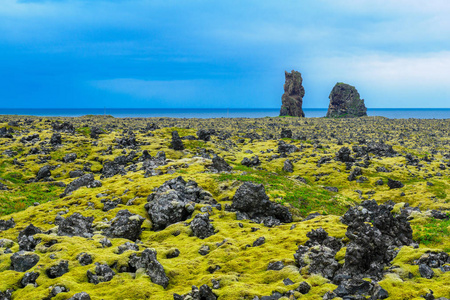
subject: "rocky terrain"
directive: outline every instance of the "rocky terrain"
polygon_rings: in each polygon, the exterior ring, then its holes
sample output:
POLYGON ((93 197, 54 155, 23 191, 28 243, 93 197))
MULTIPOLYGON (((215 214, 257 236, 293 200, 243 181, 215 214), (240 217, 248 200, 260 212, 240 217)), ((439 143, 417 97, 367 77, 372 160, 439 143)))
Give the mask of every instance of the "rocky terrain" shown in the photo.
POLYGON ((360 95, 354 86, 349 85, 344 83, 337 83, 332 90, 329 96, 330 102, 328 110, 326 117, 333 118, 351 118, 358 117, 367 116, 367 108, 365 107, 364 100, 360 99, 360 95))
POLYGON ((284 93, 282 96, 282 105, 280 111, 280 116, 306 117, 302 109, 303 99, 305 92, 304 88, 302 85, 303 80, 300 72, 292 70, 290 74, 285 70, 285 76, 284 93))
POLYGON ((173 299, 177 300, 250 299, 450 299, 450 120, 392 120, 380 117, 346 118, 179 119, 159 118, 148 119, 89 116, 74 118, 51 118, 16 116, 0 116, 0 299, 173 299))

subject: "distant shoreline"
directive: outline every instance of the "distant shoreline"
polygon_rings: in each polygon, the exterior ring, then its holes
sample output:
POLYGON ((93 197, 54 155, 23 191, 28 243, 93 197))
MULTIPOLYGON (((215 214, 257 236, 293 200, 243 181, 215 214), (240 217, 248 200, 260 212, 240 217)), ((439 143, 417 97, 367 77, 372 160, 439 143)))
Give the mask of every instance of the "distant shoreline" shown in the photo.
MULTIPOLYGON (((258 109, 248 108, 222 108, 218 109, 204 108, 175 109, 163 108, 81 108, 75 109, 55 108, 51 109, 47 108, 39 109, 41 108, 0 108, 0 115, 18 115, 29 116, 52 117, 78 117, 88 115, 108 115, 119 118, 144 118, 159 117, 182 118, 250 118, 277 117, 279 114, 279 108, 262 108, 258 109)), ((450 119, 450 108, 368 108, 367 112, 369 116, 377 116, 386 117, 392 119, 407 119, 411 118, 424 119, 450 119)), ((327 108, 303 108, 307 118, 317 118, 326 116, 327 108)))

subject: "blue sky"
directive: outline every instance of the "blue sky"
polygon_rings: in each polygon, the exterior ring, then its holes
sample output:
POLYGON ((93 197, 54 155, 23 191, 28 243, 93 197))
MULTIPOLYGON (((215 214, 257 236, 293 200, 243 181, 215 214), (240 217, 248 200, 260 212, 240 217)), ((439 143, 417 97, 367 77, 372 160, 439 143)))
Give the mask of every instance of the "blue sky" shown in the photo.
POLYGON ((450 108, 450 4, 447 0, 288 0, 284 1, 202 0, 176 1, 162 0, 2 0, 0 7, 0 108, 118 108, 122 107, 171 108, 280 108, 284 79, 284 71, 295 69, 303 74, 305 91, 304 108, 326 108, 329 102, 328 95, 336 82, 345 82, 356 86, 368 108, 439 107, 450 108))

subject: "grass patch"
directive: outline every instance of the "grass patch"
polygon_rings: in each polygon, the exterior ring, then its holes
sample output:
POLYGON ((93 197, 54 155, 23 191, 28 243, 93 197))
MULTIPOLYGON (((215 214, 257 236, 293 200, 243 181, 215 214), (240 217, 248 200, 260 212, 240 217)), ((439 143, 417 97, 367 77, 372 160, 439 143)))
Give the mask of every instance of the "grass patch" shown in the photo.
POLYGON ((13 190, 5 191, 0 194, 0 216, 6 215, 20 211, 24 210, 28 207, 33 205, 35 202, 42 203, 58 199, 59 195, 62 191, 62 188, 52 185, 45 183, 31 183, 29 184, 18 184, 13 190))
POLYGON ((248 181, 264 185, 266 192, 272 199, 282 204, 287 203, 298 209, 301 216, 305 216, 312 212, 319 212, 323 214, 344 214, 349 207, 339 202, 333 197, 332 193, 319 187, 313 187, 296 182, 295 179, 290 178, 278 173, 261 170, 257 170, 242 166, 236 166, 234 170, 240 170, 245 171, 241 174, 219 174, 217 179, 221 182, 228 181, 237 181, 244 182, 248 181))
POLYGON ((76 128, 76 132, 77 132, 84 135, 84 136, 89 137, 91 133, 91 129, 88 127, 78 127, 80 128, 76 128))
POLYGON ((433 245, 440 243, 445 239, 450 239, 450 220, 439 220, 432 217, 426 225, 418 224, 413 226, 414 234, 414 238, 421 243, 428 246, 433 245))

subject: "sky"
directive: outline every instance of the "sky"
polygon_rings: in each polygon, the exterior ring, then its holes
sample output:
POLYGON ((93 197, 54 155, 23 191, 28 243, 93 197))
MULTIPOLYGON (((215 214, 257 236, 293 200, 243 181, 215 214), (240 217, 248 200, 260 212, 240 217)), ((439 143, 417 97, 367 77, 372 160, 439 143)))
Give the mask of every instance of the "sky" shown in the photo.
POLYGON ((276 1, 256 0, 108 0, 1 0, 0 11, 0 107, 9 108, 276 108, 281 106, 285 71, 296 70, 302 72, 305 93, 303 108, 327 108, 329 103, 328 95, 336 82, 345 82, 356 87, 368 108, 450 108, 450 0, 281 0, 276 1))

